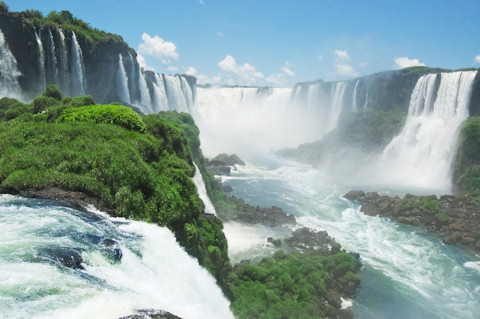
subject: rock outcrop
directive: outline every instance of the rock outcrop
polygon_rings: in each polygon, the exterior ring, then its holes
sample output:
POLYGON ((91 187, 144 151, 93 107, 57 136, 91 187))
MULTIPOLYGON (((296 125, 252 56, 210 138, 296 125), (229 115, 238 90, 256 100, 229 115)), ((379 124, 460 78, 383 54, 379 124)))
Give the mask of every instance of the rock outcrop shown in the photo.
POLYGON ((459 244, 480 251, 480 208, 465 195, 461 196, 444 195, 439 198, 435 195, 425 196, 420 196, 407 194, 403 198, 380 195, 374 192, 366 193, 362 191, 351 191, 343 196, 348 199, 357 201, 362 204, 361 211, 367 215, 374 216, 380 215, 391 218, 403 223, 415 226, 421 226, 432 232, 441 236, 445 244, 459 244))

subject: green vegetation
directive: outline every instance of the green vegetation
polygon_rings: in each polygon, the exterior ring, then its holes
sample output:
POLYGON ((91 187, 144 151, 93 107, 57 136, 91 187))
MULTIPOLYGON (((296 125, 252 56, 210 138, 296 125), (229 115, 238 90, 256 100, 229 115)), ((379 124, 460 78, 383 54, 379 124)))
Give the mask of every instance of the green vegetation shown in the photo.
MULTIPOLYGON (((231 270, 227 254, 227 242, 222 231, 223 226, 219 219, 202 217, 203 204, 198 197, 197 190, 191 179, 194 173, 191 154, 181 126, 160 117, 149 117, 145 124, 142 118, 130 109, 119 105, 94 105, 75 107, 69 105, 74 100, 88 100, 92 97, 65 99, 66 105, 45 93, 41 98, 56 100, 55 105, 48 107, 38 114, 34 114, 34 102, 28 106, 13 99, 0 99, 1 120, 0 125, 0 185, 4 191, 17 191, 27 189, 46 189, 54 187, 79 192, 101 200, 105 209, 115 209, 116 215, 155 223, 170 228, 175 234, 180 244, 216 277, 226 294, 230 296, 226 281, 231 270), (8 116, 12 110, 16 111, 15 116, 8 116)), ((190 117, 184 114, 178 118, 190 117)))
POLYGON ((256 265, 244 264, 236 267, 235 273, 230 279, 232 292, 235 298, 232 304, 232 308, 237 318, 320 318, 334 316, 341 303, 337 294, 339 289, 342 293, 352 294, 351 285, 359 281, 355 274, 359 268, 358 262, 351 256, 345 253, 337 253, 330 256, 323 256, 310 252, 304 254, 297 252, 286 254, 282 251, 277 251, 272 258, 266 258, 256 265))
POLYGON ((123 106, 110 104, 112 105, 93 105, 74 108, 68 108, 63 111, 60 117, 58 117, 57 122, 67 122, 82 121, 96 123, 109 123, 116 124, 128 129, 142 132, 146 132, 146 127, 141 117, 131 109, 123 106))
POLYGON ((449 221, 449 215, 444 212, 439 213, 435 214, 435 218, 439 221, 443 223, 445 223, 449 221))
POLYGON ((458 142, 457 143, 457 150, 454 165, 453 178, 455 183, 461 192, 464 192, 469 194, 474 202, 480 204, 480 117, 474 116, 465 121, 462 125, 458 142))

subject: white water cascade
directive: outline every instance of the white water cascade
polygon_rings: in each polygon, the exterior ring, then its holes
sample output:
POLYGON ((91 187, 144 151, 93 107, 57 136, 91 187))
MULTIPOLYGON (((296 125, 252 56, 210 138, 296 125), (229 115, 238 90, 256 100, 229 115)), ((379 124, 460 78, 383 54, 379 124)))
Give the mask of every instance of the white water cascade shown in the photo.
POLYGON ((36 41, 38 46, 39 54, 38 60, 39 76, 39 86, 40 92, 43 91, 46 85, 46 81, 45 60, 45 55, 42 41, 40 36, 39 33, 35 32, 36 41))
POLYGON ((155 83, 151 83, 153 84, 154 93, 155 107, 154 109, 152 104, 152 111, 153 113, 157 113, 161 111, 167 111, 169 103, 165 89, 165 85, 163 79, 163 77, 158 74, 155 74, 155 83))
POLYGON ((346 86, 346 82, 337 82, 335 86, 332 89, 332 100, 331 104, 329 117, 328 124, 325 134, 331 131, 337 127, 338 123, 339 117, 343 109, 343 100, 345 92, 346 86))
POLYGON ((61 46, 59 51, 60 53, 59 59, 60 71, 60 87, 61 91, 65 93, 65 94, 69 94, 70 90, 70 78, 68 68, 68 52, 67 47, 65 43, 65 36, 62 30, 63 29, 57 29, 58 31, 59 36, 60 40, 60 46, 61 46))
POLYGON ((5 40, 4 33, 0 30, 0 94, 3 98, 3 96, 14 97, 18 98, 20 94, 21 90, 19 85, 18 78, 21 74, 17 68, 17 62, 15 58, 11 52, 5 40))
POLYGON ((140 105, 145 108, 147 108, 150 113, 152 113, 153 112, 151 99, 147 84, 145 78, 144 74, 139 66, 138 76, 139 80, 140 98, 140 105))
POLYGON ((59 206, 56 202, 21 198, 9 195, 0 195, 0 274, 0 317, 13 319, 28 318, 110 318, 115 319, 132 314, 138 309, 162 309, 183 318, 234 318, 229 309, 229 303, 216 284, 215 279, 179 246, 169 229, 142 222, 111 218, 99 212, 83 212, 59 206), (61 259, 65 252, 82 257, 82 268, 72 269, 62 264, 61 259))
POLYGON ((454 148, 460 124, 469 116, 468 106, 471 94, 472 83, 476 75, 476 71, 456 72, 424 75, 417 82, 411 96, 408 115, 404 128, 390 143, 385 149, 381 159, 381 167, 385 176, 389 176, 395 183, 416 185, 420 187, 431 187, 450 192, 451 166, 454 154, 454 148), (435 90, 437 80, 441 80, 437 90, 435 90))
POLYGON ((181 112, 189 112, 189 106, 182 90, 182 87, 180 77, 168 75, 164 75, 166 93, 169 101, 170 110, 175 110, 181 112))
POLYGON ((128 85, 128 79, 123 63, 123 59, 121 54, 119 54, 119 68, 118 66, 116 81, 117 79, 117 92, 121 102, 130 104, 131 103, 129 90, 128 85))
POLYGON ((58 63, 55 51, 56 51, 53 35, 50 29, 48 29, 48 49, 49 47, 48 61, 49 71, 50 69, 52 73, 51 75, 51 79, 55 84, 59 85, 59 76, 58 63))
POLYGON ((81 48, 78 43, 76 36, 74 32, 72 32, 72 55, 71 53, 72 61, 72 66, 71 79, 72 87, 71 85, 72 94, 79 95, 85 95, 85 84, 84 73, 83 56, 81 48))
POLYGON ((360 80, 357 80, 355 83, 355 85, 352 98, 352 107, 353 111, 357 111, 358 110, 357 101, 357 91, 360 80))
POLYGON ((196 163, 194 163, 195 169, 195 174, 193 178, 193 181, 197 188, 199 197, 203 202, 205 206, 205 213, 208 214, 215 215, 216 217, 216 211, 212 202, 209 197, 207 193, 206 187, 201 173, 196 163))

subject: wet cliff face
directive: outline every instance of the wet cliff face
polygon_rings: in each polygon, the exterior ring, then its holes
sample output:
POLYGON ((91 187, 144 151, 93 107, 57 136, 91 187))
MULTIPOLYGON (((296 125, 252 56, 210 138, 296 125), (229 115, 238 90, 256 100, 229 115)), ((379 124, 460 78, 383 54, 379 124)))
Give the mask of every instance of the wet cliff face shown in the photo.
POLYGON ((24 100, 30 100, 41 93, 48 84, 56 84, 65 95, 75 96, 80 95, 90 95, 99 103, 119 102, 138 106, 144 113, 153 113, 170 110, 187 111, 192 107, 195 96, 196 79, 189 76, 149 74, 141 69, 137 61, 137 53, 125 43, 120 36, 93 29, 86 23, 74 17, 68 11, 52 12, 45 17, 38 11, 10 12, 2 7, 0 11, 0 30, 4 36, 4 44, 15 58, 18 70, 22 75, 17 79, 24 100))

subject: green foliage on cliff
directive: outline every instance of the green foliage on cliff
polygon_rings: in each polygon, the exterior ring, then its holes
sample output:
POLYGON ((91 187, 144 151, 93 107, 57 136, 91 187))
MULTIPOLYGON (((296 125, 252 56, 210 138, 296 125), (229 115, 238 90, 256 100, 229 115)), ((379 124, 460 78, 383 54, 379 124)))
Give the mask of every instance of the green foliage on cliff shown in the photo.
POLYGON ((476 198, 476 202, 480 205, 480 117, 474 116, 466 120, 461 127, 457 144, 457 149, 454 164, 453 176, 454 182, 461 192, 465 192, 476 198))
POLYGON ((112 105, 94 105, 65 109, 57 120, 57 122, 64 122, 83 121, 95 123, 110 123, 118 125, 131 130, 142 132, 146 132, 146 127, 141 117, 131 109, 123 106, 110 104, 112 105))
POLYGON ((264 259, 257 265, 244 264, 236 267, 235 273, 230 280, 235 298, 232 304, 232 308, 237 318, 313 318, 334 317, 340 306, 338 302, 338 290, 348 293, 350 284, 358 283, 359 280, 355 274, 359 268, 358 262, 351 256, 345 253, 339 253, 328 256, 324 256, 313 253, 303 253, 295 252, 288 254, 278 251, 273 257, 264 259))
MULTIPOLYGON (((103 202, 103 208, 114 210, 116 215, 159 224, 170 228, 181 245, 215 276, 228 296, 229 292, 226 282, 231 269, 227 253, 227 241, 222 231, 223 225, 219 219, 202 216, 203 206, 191 177, 194 173, 191 152, 183 129, 173 121, 153 116, 146 118, 145 123, 141 117, 126 107, 115 105, 97 105, 74 107, 70 105, 76 98, 65 98, 61 102, 52 97, 41 96, 56 101, 55 105, 48 107, 40 113, 34 114, 33 105, 25 105, 13 99, 0 99, 0 186, 3 191, 16 191, 28 189, 45 189, 54 187, 84 193, 103 202), (13 117, 7 116, 11 110, 23 109, 13 117)), ((189 115, 178 115, 179 118, 193 123, 189 115)))

